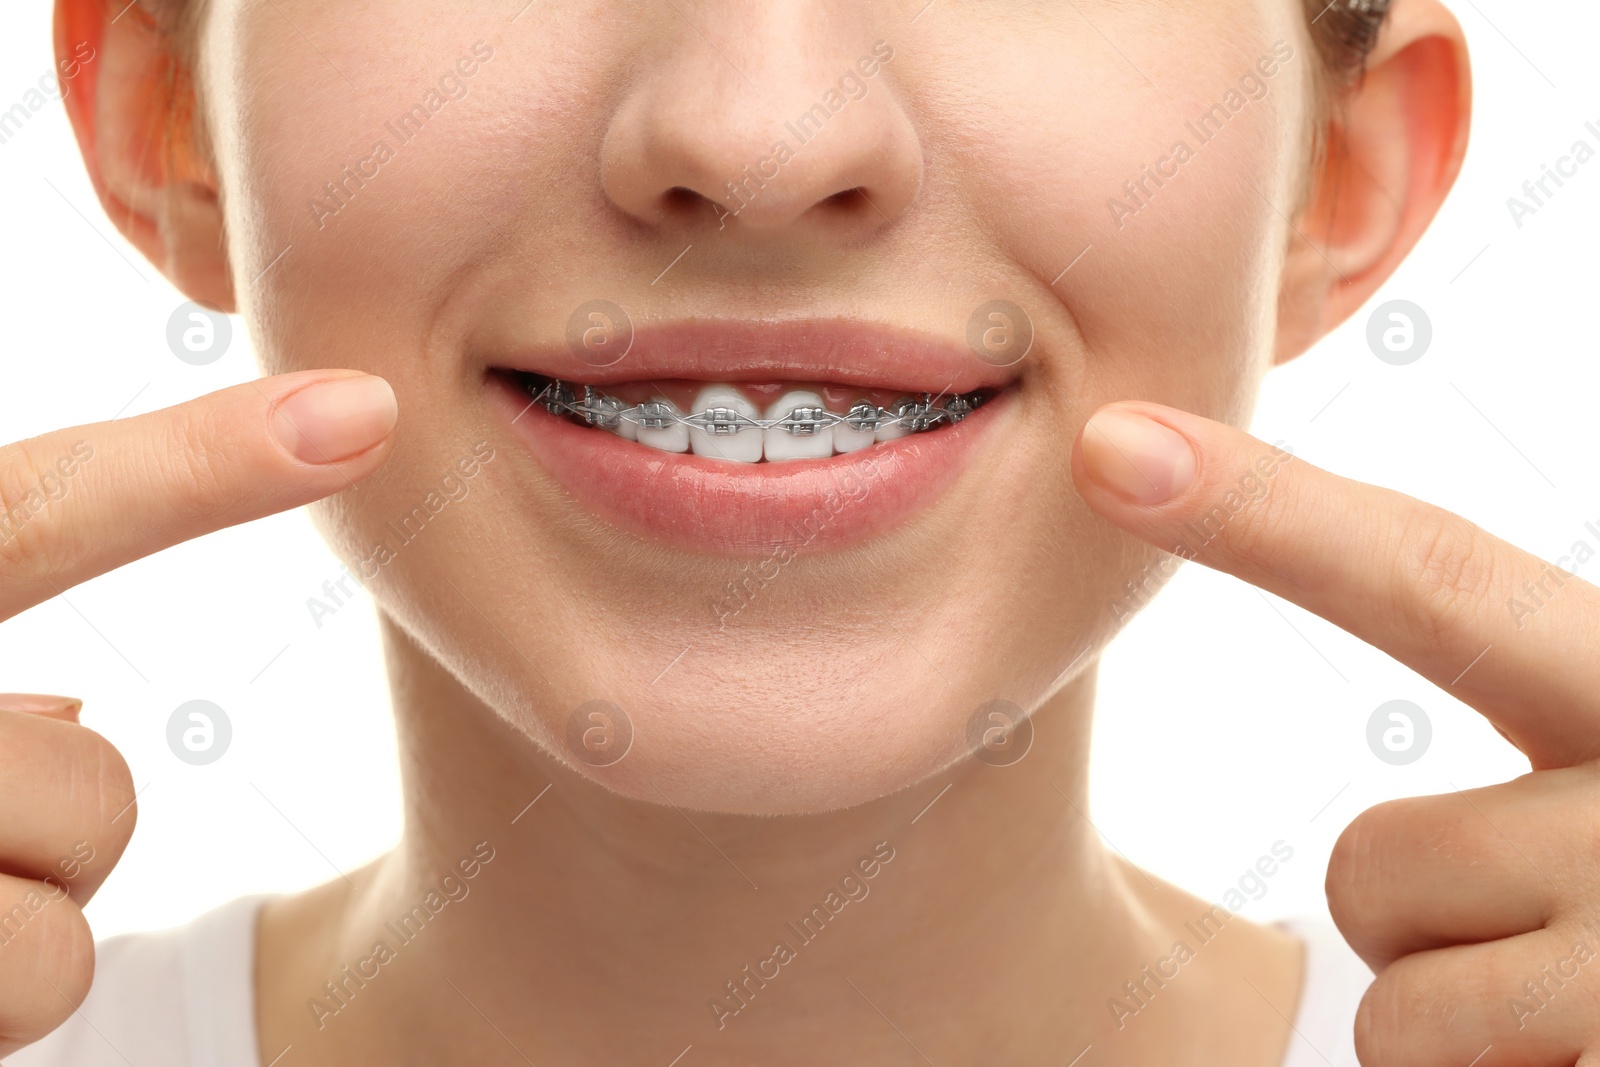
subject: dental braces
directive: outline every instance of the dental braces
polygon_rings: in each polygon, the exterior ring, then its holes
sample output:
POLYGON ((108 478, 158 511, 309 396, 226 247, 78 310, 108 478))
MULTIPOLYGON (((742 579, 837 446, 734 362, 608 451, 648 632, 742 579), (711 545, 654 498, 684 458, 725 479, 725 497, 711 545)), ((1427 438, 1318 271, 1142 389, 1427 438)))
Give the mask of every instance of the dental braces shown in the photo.
POLYGON ((581 386, 581 399, 571 383, 552 378, 540 389, 531 382, 525 387, 534 403, 543 403, 549 413, 578 416, 592 427, 614 430, 624 421, 647 430, 663 430, 678 422, 717 437, 731 436, 747 429, 781 429, 796 437, 814 436, 823 429, 840 424, 859 433, 873 433, 886 426, 902 426, 910 433, 923 432, 945 422, 957 424, 985 400, 984 393, 951 394, 947 398, 924 392, 920 398, 907 396, 896 401, 892 408, 883 408, 864 400, 856 402, 845 415, 816 406, 800 406, 778 419, 754 419, 734 409, 718 406, 686 416, 676 411, 671 404, 657 400, 631 406, 588 385, 581 386))

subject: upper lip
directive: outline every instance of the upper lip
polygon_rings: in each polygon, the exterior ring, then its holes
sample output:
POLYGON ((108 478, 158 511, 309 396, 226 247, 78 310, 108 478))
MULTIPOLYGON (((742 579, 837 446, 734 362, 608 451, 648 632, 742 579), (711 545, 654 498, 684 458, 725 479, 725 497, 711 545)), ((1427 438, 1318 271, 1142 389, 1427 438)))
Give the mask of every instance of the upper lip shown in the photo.
POLYGON ((1006 387, 1018 378, 1019 366, 996 367, 980 359, 965 343, 922 331, 864 320, 807 318, 776 321, 693 319, 638 326, 625 356, 608 366, 594 366, 563 343, 490 354, 494 366, 592 385, 671 378, 712 381, 814 381, 922 393, 958 393, 1006 387))

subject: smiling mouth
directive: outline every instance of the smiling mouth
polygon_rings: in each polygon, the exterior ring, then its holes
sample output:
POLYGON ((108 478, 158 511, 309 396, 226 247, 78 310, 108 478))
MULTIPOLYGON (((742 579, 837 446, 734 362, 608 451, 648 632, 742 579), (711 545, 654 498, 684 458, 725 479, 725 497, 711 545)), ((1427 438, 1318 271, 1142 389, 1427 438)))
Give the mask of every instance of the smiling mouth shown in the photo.
POLYGON ((589 384, 522 371, 501 370, 524 395, 551 414, 664 453, 691 453, 704 458, 744 464, 826 458, 865 451, 912 434, 933 433, 958 423, 1003 390, 990 387, 962 393, 906 393, 830 383, 758 382, 725 383, 677 379, 589 384))
MULTIPOLYGON (((844 318, 678 319, 621 330, 627 342, 596 356, 569 336, 567 345, 529 342, 517 327, 477 342, 477 362, 487 373, 488 396, 504 425, 537 464, 532 485, 560 490, 555 506, 581 524, 596 519, 646 540, 692 554, 764 558, 779 550, 803 554, 846 549, 926 517, 967 474, 965 494, 979 494, 1001 464, 998 440, 1025 410, 1026 367, 992 364, 962 340, 901 326, 844 318)), ((955 501, 944 522, 959 522, 961 502, 955 501)))

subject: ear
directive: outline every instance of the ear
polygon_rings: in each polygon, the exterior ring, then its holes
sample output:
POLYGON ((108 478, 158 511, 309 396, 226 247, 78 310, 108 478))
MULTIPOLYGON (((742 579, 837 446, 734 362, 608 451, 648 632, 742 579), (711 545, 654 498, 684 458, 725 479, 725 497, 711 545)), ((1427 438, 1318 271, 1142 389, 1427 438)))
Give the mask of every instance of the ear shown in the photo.
POLYGON ((55 48, 66 108, 92 183, 104 210, 122 234, 179 289, 196 302, 227 312, 237 310, 216 179, 207 155, 200 151, 192 84, 171 40, 159 29, 142 4, 101 0, 57 0, 55 11, 55 48))
POLYGON ((1348 92, 1328 122, 1328 150, 1291 238, 1280 297, 1276 362, 1293 359, 1361 307, 1392 274, 1434 218, 1458 174, 1467 144, 1471 113, 1471 73, 1465 40, 1456 18, 1437 0, 1395 0, 1368 62, 1365 78, 1348 92))

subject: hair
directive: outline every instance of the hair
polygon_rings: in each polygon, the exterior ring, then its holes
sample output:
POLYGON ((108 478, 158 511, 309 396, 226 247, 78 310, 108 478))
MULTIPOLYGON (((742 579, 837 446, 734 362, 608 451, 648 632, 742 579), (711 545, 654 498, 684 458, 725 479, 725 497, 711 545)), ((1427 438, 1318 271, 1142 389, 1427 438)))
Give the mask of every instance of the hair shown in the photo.
POLYGON ((1347 88, 1359 79, 1387 15, 1391 0, 1332 0, 1328 3, 1318 0, 1301 0, 1313 40, 1322 58, 1324 71, 1339 89, 1347 88))
MULTIPOLYGON (((1319 180, 1328 168, 1331 144, 1345 103, 1351 90, 1359 86, 1366 72, 1366 65, 1387 17, 1392 0, 1301 0, 1310 35, 1321 60, 1313 73, 1313 109, 1308 140, 1307 165, 1302 174, 1292 213, 1298 214, 1309 206, 1319 180)), ((1342 183, 1342 173, 1332 178, 1336 186, 1342 183)), ((1342 155, 1335 160, 1342 170, 1342 155)), ((1326 222, 1331 227, 1333 220, 1331 214, 1326 222)))

